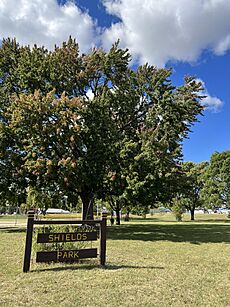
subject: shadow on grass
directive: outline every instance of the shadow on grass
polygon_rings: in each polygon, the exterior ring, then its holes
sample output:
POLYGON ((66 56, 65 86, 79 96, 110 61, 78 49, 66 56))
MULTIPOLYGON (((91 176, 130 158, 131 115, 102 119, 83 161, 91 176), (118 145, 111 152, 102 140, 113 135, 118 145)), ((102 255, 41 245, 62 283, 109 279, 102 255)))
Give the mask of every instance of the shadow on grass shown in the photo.
MULTIPOLYGON (((219 215, 217 214, 218 217, 207 215, 204 214, 204 218, 200 217, 195 217, 195 221, 191 221, 190 219, 190 215, 187 216, 185 220, 183 217, 183 222, 188 223, 230 223, 230 219, 222 215, 219 215), (188 218, 189 216, 189 220, 188 218)), ((166 216, 168 215, 164 215, 161 217, 156 217, 144 218, 139 218, 133 217, 129 220, 132 222, 139 222, 143 223, 156 222, 171 223, 175 223, 175 217, 172 215, 166 216)))
POLYGON ((114 265, 108 264, 104 266, 96 265, 71 265, 60 267, 56 267, 37 269, 31 270, 31 272, 37 272, 54 271, 59 272, 57 271, 74 270, 91 270, 95 269, 110 270, 130 269, 158 269, 163 270, 164 268, 165 267, 149 266, 141 266, 123 265, 114 265))
MULTIPOLYGON (((230 244, 230 223, 223 224, 213 223, 192 222, 176 223, 153 224, 153 220, 134 224, 125 224, 117 226, 108 227, 108 231, 107 238, 111 240, 130 240, 153 241, 159 241, 184 242, 188 242, 193 244, 210 243, 223 243, 230 244)), ((26 228, 24 227, 0 227, 0 233, 26 233, 26 228)))
POLYGON ((168 224, 166 223, 161 225, 153 223, 149 224, 130 224, 118 226, 109 227, 107 237, 111 240, 130 240, 153 241, 157 241, 164 240, 162 241, 181 242, 188 242, 193 244, 210 243, 230 243, 230 225, 207 224, 192 223, 184 224, 186 223, 180 224, 181 223, 168 224))
POLYGON ((0 232, 5 233, 20 233, 24 232, 24 233, 26 232, 26 228, 24 227, 15 227, 9 226, 7 227, 0 227, 0 232))

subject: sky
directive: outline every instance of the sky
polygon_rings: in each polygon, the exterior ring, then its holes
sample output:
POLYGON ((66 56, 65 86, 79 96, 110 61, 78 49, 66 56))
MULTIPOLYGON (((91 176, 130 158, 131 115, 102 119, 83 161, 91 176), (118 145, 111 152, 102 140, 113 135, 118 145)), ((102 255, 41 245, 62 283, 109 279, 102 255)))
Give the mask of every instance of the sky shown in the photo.
POLYGON ((20 44, 43 45, 50 49, 68 39, 70 35, 78 40, 81 52, 87 52, 94 47, 101 47, 108 50, 115 41, 120 40, 120 46, 129 49, 133 59, 132 63, 133 67, 146 63, 160 67, 169 67, 173 69, 172 80, 175 85, 182 85, 184 75, 192 75, 202 82, 206 98, 203 102, 206 106, 203 116, 199 116, 199 121, 193 127, 188 139, 183 143, 184 160, 197 162, 208 160, 215 151, 221 152, 230 149, 230 140, 229 136, 230 128, 230 84, 229 80, 230 60, 230 0, 92 0, 75 0, 70 1, 62 0, 0 0, 0 40, 5 37, 15 37, 20 44))

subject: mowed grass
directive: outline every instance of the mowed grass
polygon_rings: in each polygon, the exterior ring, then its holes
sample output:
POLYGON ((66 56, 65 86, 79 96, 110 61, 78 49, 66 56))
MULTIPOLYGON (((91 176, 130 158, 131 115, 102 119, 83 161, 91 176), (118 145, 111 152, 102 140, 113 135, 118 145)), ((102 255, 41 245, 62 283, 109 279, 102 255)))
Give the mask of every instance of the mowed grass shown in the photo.
POLYGON ((22 273, 25 238, 25 228, 5 228, 0 230, 0 306, 154 306, 230 306, 230 220, 223 216, 200 216, 196 222, 190 222, 186 219, 181 223, 174 222, 174 218, 170 215, 157 215, 152 218, 143 219, 134 219, 130 222, 117 226, 108 226, 107 255, 107 264, 105 268, 101 268, 95 260, 89 260, 80 264, 71 265, 55 264, 50 265, 31 263, 31 273, 22 273))

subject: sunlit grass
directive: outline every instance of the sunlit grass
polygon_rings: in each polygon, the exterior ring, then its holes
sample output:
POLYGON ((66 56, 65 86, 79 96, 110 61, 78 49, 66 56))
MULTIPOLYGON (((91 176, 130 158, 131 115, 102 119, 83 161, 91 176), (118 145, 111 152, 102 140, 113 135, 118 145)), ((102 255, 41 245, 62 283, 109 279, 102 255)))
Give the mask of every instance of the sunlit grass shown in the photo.
POLYGON ((189 222, 175 223, 173 215, 155 215, 150 219, 134 219, 119 226, 108 227, 107 256, 107 264, 105 268, 100 268, 95 260, 75 265, 54 264, 50 265, 31 263, 31 273, 22 273, 23 258, 25 239, 25 232, 23 228, 6 228, 0 230, 0 283, 1 287, 0 306, 154 306, 229 306, 229 296, 230 268, 229 264, 230 246, 230 225, 226 216, 214 215, 207 215, 212 221, 204 220, 206 215, 202 215, 197 222, 189 222))

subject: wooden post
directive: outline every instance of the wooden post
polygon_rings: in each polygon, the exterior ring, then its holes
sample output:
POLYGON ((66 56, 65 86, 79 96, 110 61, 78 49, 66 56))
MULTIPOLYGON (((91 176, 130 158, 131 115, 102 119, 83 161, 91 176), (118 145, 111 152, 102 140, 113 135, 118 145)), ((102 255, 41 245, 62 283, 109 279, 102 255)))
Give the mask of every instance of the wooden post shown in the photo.
POLYGON ((32 211, 28 211, 27 229, 26 237, 26 241, 24 259, 23 272, 28 272, 30 269, 31 250, 32 246, 32 244, 33 229, 34 221, 34 214, 35 212, 31 210, 32 211))
POLYGON ((100 265, 104 266, 105 265, 106 257, 106 231, 107 217, 107 213, 102 213, 102 219, 100 229, 100 265))

